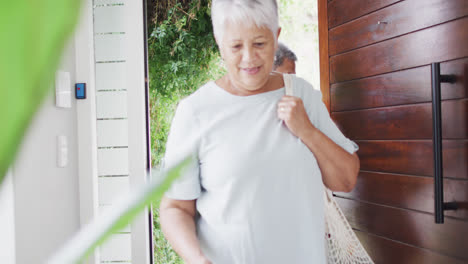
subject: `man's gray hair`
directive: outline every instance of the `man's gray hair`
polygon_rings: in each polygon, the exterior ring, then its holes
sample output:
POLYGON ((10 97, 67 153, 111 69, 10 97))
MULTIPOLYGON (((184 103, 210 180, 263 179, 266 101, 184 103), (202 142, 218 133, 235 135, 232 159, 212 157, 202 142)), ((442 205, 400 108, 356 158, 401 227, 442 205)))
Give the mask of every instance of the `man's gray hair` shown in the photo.
POLYGON ((266 27, 272 31, 276 41, 277 31, 279 27, 278 16, 278 9, 276 0, 213 0, 212 2, 211 13, 214 35, 220 45, 222 42, 225 24, 228 21, 235 23, 252 23, 259 27, 266 27))
POLYGON ((295 62, 297 61, 297 58, 293 51, 289 49, 286 45, 280 42, 278 43, 278 47, 275 54, 274 65, 275 70, 278 67, 282 65, 285 59, 288 59, 295 62))

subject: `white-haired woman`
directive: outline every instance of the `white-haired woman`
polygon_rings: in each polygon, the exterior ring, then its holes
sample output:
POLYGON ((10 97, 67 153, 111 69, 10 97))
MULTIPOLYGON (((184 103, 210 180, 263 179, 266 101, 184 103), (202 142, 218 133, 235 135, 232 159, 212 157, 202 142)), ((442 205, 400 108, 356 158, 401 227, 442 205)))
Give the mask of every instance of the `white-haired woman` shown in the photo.
POLYGON ((214 34, 228 73, 219 80, 209 82, 179 104, 170 131, 165 159, 166 166, 172 166, 195 140, 197 164, 172 186, 161 202, 160 213, 162 230, 176 252, 188 263, 244 264, 325 263, 323 196, 323 185, 335 191, 350 191, 355 184, 359 167, 359 159, 355 153, 357 146, 340 132, 330 118, 326 108, 321 101, 321 94, 300 78, 292 77, 295 96, 285 96, 283 75, 272 72, 273 63, 279 33, 277 5, 275 0, 212 0, 212 17, 214 34))

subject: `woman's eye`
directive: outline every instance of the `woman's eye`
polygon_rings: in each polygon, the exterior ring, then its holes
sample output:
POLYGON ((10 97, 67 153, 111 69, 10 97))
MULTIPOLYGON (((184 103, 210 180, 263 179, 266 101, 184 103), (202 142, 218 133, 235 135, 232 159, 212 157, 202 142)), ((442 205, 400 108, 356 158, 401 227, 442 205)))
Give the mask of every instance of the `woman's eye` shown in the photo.
POLYGON ((265 43, 261 42, 257 42, 256 44, 255 42, 255 46, 259 47, 263 47, 265 43))
POLYGON ((241 45, 240 44, 232 46, 233 49, 237 49, 241 48, 241 45))

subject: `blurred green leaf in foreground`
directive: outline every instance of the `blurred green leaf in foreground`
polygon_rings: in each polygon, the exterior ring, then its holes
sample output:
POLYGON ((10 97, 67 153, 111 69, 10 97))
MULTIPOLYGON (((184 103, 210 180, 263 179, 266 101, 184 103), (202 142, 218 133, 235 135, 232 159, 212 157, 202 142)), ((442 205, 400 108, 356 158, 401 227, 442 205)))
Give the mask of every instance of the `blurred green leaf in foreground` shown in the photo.
POLYGON ((195 160, 192 155, 183 160, 177 165, 158 176, 149 184, 142 186, 135 192, 130 193, 130 195, 117 202, 108 210, 104 212, 90 224, 82 229, 57 253, 46 263, 51 264, 83 263, 86 259, 98 246, 102 244, 113 234, 121 230, 130 224, 137 215, 147 206, 151 205, 152 202, 159 200, 168 189, 174 180, 183 174, 184 170, 195 160))
POLYGON ((2 0, 0 6, 0 95, 0 180, 1 184, 8 168, 13 161, 22 138, 31 120, 51 86, 58 63, 66 42, 72 33, 77 21, 81 0, 2 0))

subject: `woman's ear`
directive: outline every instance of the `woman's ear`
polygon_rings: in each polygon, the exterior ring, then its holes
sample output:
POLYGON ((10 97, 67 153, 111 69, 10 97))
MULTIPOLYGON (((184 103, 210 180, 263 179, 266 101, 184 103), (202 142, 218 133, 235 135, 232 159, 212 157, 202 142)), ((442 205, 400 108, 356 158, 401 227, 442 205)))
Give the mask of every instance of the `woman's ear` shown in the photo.
POLYGON ((276 39, 277 41, 278 42, 281 31, 281 27, 278 28, 276 39))

